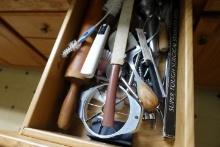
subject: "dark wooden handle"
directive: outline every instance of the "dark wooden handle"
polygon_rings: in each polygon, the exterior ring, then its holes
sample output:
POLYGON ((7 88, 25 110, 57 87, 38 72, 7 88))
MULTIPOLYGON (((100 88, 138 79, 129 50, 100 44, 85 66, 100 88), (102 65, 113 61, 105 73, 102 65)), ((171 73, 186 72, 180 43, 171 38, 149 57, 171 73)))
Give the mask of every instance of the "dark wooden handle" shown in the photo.
POLYGON ((66 97, 65 98, 63 103, 61 109, 58 119, 58 127, 61 129, 66 130, 70 127, 72 122, 73 116, 75 110, 76 104, 76 99, 77 101, 76 97, 78 96, 78 91, 80 87, 80 85, 75 82, 73 82, 72 84, 71 82, 70 88, 66 97))
POLYGON ((118 81, 120 69, 120 65, 112 65, 112 69, 110 79, 108 88, 107 92, 106 101, 104 106, 104 110, 103 123, 102 125, 105 127, 113 127, 114 123, 115 106, 116 96, 117 89, 118 85, 118 81))

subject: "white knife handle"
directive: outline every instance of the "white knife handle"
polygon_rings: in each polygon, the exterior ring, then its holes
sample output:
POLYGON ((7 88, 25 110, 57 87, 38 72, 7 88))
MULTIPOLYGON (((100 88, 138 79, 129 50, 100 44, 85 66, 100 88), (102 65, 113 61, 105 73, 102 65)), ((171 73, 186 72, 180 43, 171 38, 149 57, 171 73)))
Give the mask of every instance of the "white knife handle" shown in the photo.
POLYGON ((81 70, 81 74, 88 78, 93 78, 98 65, 99 60, 101 56, 102 52, 107 40, 110 30, 110 29, 109 25, 105 24, 103 24, 100 28, 91 47, 86 59, 83 65, 81 70))

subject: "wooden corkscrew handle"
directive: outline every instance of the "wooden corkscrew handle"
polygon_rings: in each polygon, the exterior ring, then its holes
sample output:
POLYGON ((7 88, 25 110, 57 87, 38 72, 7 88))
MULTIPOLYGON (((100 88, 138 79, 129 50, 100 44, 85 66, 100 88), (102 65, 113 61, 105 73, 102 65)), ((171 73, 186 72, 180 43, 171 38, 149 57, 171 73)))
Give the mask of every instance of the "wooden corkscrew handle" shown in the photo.
POLYGON ((144 110, 148 111, 149 112, 154 111, 158 105, 159 103, 158 99, 155 93, 154 92, 147 84, 140 80, 138 84, 137 82, 138 87, 137 85, 137 92, 140 99, 142 103, 144 110))
MULTIPOLYGON (((73 117, 74 112, 76 108, 76 102, 78 99, 79 89, 80 91, 81 85, 83 85, 87 81, 84 77, 80 72, 84 62, 88 54, 90 48, 93 42, 94 38, 93 36, 90 36, 82 45, 80 49, 74 54, 73 54, 69 65, 64 76, 72 81, 71 82, 70 88, 66 97, 65 98, 61 107, 61 110, 58 119, 58 127, 61 129, 65 130, 69 129, 72 123, 73 117)), ((89 2, 88 8, 84 18, 80 32, 80 36, 99 21, 103 15, 102 6, 103 8, 104 1, 102 0, 93 0, 89 2)))

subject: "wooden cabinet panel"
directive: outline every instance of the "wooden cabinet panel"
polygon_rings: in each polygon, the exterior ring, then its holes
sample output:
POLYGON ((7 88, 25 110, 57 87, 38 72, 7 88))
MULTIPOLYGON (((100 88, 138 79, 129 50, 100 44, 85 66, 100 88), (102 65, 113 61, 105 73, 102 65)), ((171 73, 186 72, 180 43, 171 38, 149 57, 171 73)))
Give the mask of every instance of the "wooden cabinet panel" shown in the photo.
POLYGON ((0 64, 3 65, 8 64, 2 59, 0 59, 0 64))
POLYGON ((0 21, 0 59, 7 62, 8 64, 20 66, 40 67, 44 66, 46 62, 43 58, 34 51, 18 37, 12 32, 0 21))
POLYGON ((53 47, 55 40, 56 39, 50 39, 34 38, 26 38, 32 45, 38 49, 41 53, 47 57, 49 57, 51 51, 53 47))
POLYGON ((204 9, 206 11, 220 11, 220 0, 208 0, 204 9))
POLYGON ((56 38, 61 25, 65 15, 65 13, 57 13, 53 12, 55 13, 1 13, 0 16, 12 27, 20 34, 24 37, 28 37, 47 38, 56 38))
POLYGON ((211 17, 202 17, 196 29, 194 42, 195 48, 194 56, 195 70, 195 81, 196 85, 210 87, 220 87, 220 77, 219 79, 220 71, 220 52, 219 48, 220 44, 220 16, 213 17, 209 16, 211 17))
POLYGON ((68 9, 69 5, 70 4, 67 2, 71 0, 0 0, 0 11, 66 11, 68 9))
POLYGON ((47 147, 45 146, 50 147, 64 147, 64 145, 61 145, 46 141, 36 139, 32 138, 19 135, 18 136, 18 132, 1 131, 0 134, 0 146, 9 147, 47 147))
POLYGON ((194 26, 197 25, 198 22, 201 14, 205 5, 207 1, 208 0, 193 0, 193 22, 194 26))

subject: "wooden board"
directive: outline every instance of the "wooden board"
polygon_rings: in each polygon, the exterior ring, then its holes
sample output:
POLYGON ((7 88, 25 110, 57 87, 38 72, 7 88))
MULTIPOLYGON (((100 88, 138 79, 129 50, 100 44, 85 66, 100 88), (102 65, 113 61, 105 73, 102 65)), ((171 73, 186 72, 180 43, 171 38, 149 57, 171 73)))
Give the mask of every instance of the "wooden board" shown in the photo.
POLYGON ((208 0, 205 6, 204 10, 207 11, 214 11, 219 12, 220 10, 220 0, 208 0))
POLYGON ((42 140, 49 140, 53 142, 54 141, 59 144, 63 144, 64 145, 73 147, 77 146, 92 147, 108 147, 113 146, 105 143, 94 141, 89 139, 85 140, 82 140, 81 138, 68 135, 62 134, 63 133, 58 133, 46 131, 30 128, 24 128, 22 134, 26 136, 31 136, 35 138, 38 138, 42 140))
POLYGON ((193 27, 192 18, 192 5, 191 0, 181 0, 180 3, 181 8, 180 19, 180 25, 179 40, 178 55, 177 82, 177 86, 176 117, 176 131, 175 146, 178 147, 193 147, 195 146, 194 125, 194 84, 193 65, 194 67, 193 60, 193 30, 192 25, 193 27))
POLYGON ((32 146, 39 147, 47 146, 56 147, 64 147, 64 145, 52 143, 53 142, 44 141, 32 138, 19 135, 18 136, 18 132, 2 131, 0 131, 0 146, 9 147, 34 147, 32 146))
POLYGON ((59 30, 64 18, 65 14, 66 13, 21 13, 15 12, 17 13, 0 13, 1 18, 9 24, 15 30, 21 35, 26 38, 28 37, 43 38, 50 38, 55 39, 57 36, 59 30))
POLYGON ((0 11, 66 11, 69 7, 69 2, 67 2, 71 0, 1 0, 0 3, 0 11))
POLYGON ((2 59, 0 59, 0 65, 4 65, 9 64, 7 62, 2 59))
POLYGON ((54 44, 55 40, 56 39, 52 39, 36 38, 26 38, 26 40, 28 40, 37 50, 38 48, 38 51, 42 53, 44 56, 49 57, 50 54, 54 44))
POLYGON ((33 52, 32 48, 25 43, 24 43, 22 39, 17 36, 16 35, 15 33, 10 31, 5 25, 5 24, 0 21, 0 45, 1 43, 0 52, 0 59, 4 60, 6 62, 11 65, 19 66, 34 67, 43 67, 46 61, 39 55, 34 51, 33 52))
POLYGON ((202 13, 204 8, 207 1, 208 0, 193 0, 193 23, 195 27, 197 25, 200 18, 201 14, 202 13))
POLYGON ((220 73, 220 52, 219 48, 220 44, 220 16, 212 16, 214 17, 208 16, 210 17, 202 17, 196 29, 194 37, 194 41, 195 49, 194 54, 195 68, 195 83, 197 86, 214 87, 220 87, 220 81, 219 77, 220 73))

